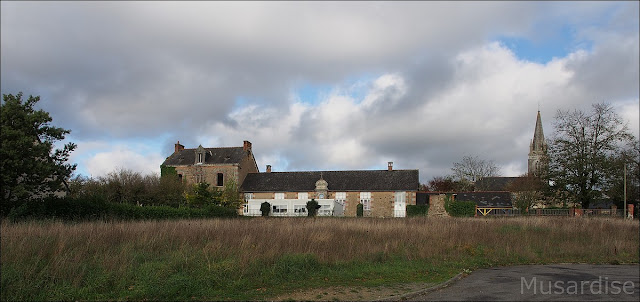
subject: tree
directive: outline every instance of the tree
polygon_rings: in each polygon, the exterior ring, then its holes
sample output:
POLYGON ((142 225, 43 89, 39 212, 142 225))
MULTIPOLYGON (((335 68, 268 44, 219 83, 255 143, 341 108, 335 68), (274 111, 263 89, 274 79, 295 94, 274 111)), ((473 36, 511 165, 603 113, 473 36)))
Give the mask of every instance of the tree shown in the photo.
POLYGON ((236 209, 240 207, 243 201, 240 196, 237 187, 235 180, 228 180, 225 184, 223 190, 221 194, 221 205, 227 207, 235 208, 236 209))
POLYGON ((592 112, 584 112, 580 110, 568 111, 558 110, 555 119, 555 133, 550 145, 549 154, 550 158, 549 177, 553 185, 558 191, 565 192, 569 201, 581 204, 583 208, 587 208, 591 202, 603 196, 602 193, 610 187, 609 181, 614 173, 621 173, 622 166, 615 164, 615 158, 621 154, 623 144, 634 140, 626 125, 610 105, 603 103, 592 105, 592 112))
POLYGON ((67 180, 76 168, 76 164, 67 164, 70 153, 76 148, 75 144, 70 142, 65 144, 62 149, 53 149, 54 143, 63 139, 71 131, 51 125, 52 119, 48 112, 34 109, 34 105, 40 100, 39 96, 31 96, 23 102, 21 92, 16 95, 3 94, 3 100, 0 106, 0 142, 0 166, 2 173, 0 186, 2 202, 0 209, 2 215, 6 215, 12 209, 31 199, 51 195, 64 189, 68 190, 67 180))
POLYGON ((271 205, 270 203, 265 201, 266 202, 261 203, 260 212, 261 210, 261 216, 267 217, 268 216, 269 216, 271 209, 271 205))
POLYGON ((321 207, 315 199, 312 199, 306 203, 306 207, 307 211, 309 217, 315 217, 317 214, 318 209, 321 207))
POLYGON ((210 205, 221 205, 221 192, 215 189, 211 190, 210 188, 210 184, 203 182, 192 185, 192 192, 186 192, 186 198, 187 202, 190 206, 197 207, 202 207, 210 205))
POLYGON ((455 181, 452 176, 446 176, 444 177, 440 176, 436 176, 431 179, 426 186, 429 191, 438 192, 448 192, 465 191, 469 190, 469 183, 463 183, 459 181, 455 181))
POLYGON ((461 162, 454 163, 452 168, 454 179, 464 185, 465 189, 469 189, 477 181, 485 177, 489 177, 498 176, 499 169, 498 168, 493 161, 481 159, 477 156, 464 156, 461 162))
POLYGON ((511 183, 508 184, 506 189, 514 194, 514 206, 522 211, 520 213, 525 213, 527 209, 529 209, 535 204, 543 199, 543 195, 542 193, 545 189, 544 182, 538 177, 536 177, 526 174, 514 179, 511 183))

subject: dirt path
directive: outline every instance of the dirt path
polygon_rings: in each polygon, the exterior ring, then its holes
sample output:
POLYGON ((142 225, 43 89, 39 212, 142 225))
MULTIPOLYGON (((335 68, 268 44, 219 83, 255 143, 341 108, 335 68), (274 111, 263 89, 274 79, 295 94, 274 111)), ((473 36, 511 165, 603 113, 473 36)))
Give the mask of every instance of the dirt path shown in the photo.
POLYGON ((367 301, 383 299, 421 290, 436 285, 432 283, 409 283, 390 286, 367 287, 361 286, 341 287, 343 286, 303 290, 283 295, 273 298, 273 300, 280 301, 354 301, 367 301))

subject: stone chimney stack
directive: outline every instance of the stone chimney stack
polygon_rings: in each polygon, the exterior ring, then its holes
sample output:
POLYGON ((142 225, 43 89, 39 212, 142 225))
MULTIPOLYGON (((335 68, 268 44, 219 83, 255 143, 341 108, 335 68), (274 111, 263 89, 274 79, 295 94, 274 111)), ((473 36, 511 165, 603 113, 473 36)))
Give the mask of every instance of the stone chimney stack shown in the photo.
POLYGON ((272 169, 271 171, 271 165, 266 165, 266 173, 271 173, 272 169))
POLYGON ((243 150, 246 151, 250 151, 252 150, 252 146, 251 142, 245 140, 243 146, 243 150))
POLYGON ((393 169, 393 162, 388 162, 388 171, 392 171, 393 169))
POLYGON ((177 143, 175 145, 174 153, 176 153, 180 151, 184 150, 184 145, 180 144, 180 143, 178 140, 177 143))

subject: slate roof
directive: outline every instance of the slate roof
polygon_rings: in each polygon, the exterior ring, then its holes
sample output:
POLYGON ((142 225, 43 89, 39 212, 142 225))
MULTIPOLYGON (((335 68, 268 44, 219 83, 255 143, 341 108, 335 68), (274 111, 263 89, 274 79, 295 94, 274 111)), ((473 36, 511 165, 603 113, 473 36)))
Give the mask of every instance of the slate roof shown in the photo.
POLYGON ((253 173, 248 174, 240 188, 243 192, 310 192, 315 190, 315 183, 322 177, 328 184, 328 191, 414 191, 418 189, 419 185, 419 177, 418 170, 362 170, 358 171, 323 171, 289 172, 253 173))
POLYGON ((483 191, 507 191, 508 187, 512 182, 521 177, 484 177, 476 182, 475 186, 476 190, 483 191))
MULTIPOLYGON (((236 164, 240 162, 246 154, 243 147, 224 147, 220 148, 205 148, 206 154, 204 164, 236 164)), ((186 165, 193 165, 196 160, 196 148, 192 149, 184 149, 171 155, 164 161, 163 165, 171 166, 186 165)))
POLYGON ((512 201, 510 192, 460 192, 456 193, 455 200, 464 201, 472 201, 476 203, 479 207, 512 207, 512 201))

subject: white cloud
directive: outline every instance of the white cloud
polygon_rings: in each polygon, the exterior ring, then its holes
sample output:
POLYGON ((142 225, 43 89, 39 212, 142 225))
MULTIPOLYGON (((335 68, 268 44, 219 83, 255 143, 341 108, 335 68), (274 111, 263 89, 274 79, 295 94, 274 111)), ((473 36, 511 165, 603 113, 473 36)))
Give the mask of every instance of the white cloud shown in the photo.
POLYGON ((188 146, 241 146, 244 139, 252 141, 260 168, 272 163, 274 170, 386 168, 386 161, 394 161, 396 167, 419 168, 423 180, 450 172, 451 164, 469 153, 496 161, 507 175, 523 173, 539 103, 546 135, 551 137, 553 117, 557 109, 588 109, 593 102, 611 101, 638 134, 638 2, 471 2, 467 3, 429 2, 281 2, 235 3, 223 2, 145 2, 39 3, 1 2, 2 93, 42 94, 42 106, 77 137, 79 146, 72 158, 93 175, 104 174, 121 165, 144 171, 157 171, 172 143, 179 140, 188 146), (503 35, 536 43, 566 30, 571 32, 568 53, 545 64, 530 62, 492 39, 503 35), (299 82, 330 92, 311 101, 292 94, 299 82), (165 147, 129 143, 143 137, 165 147))
POLYGON ((141 152, 125 145, 117 145, 97 153, 85 159, 82 163, 86 168, 91 177, 95 177, 104 176, 111 172, 121 169, 131 170, 143 174, 152 174, 161 172, 159 167, 165 158, 158 152, 141 152))

